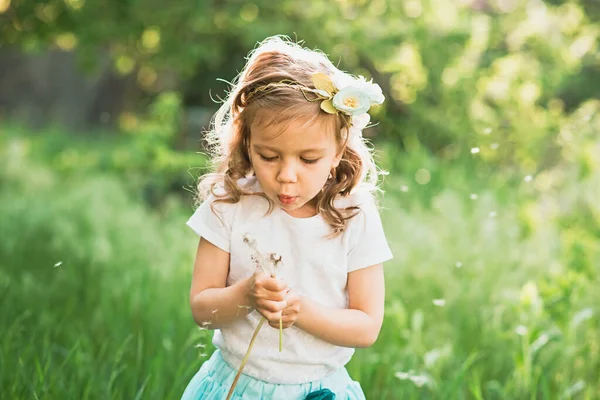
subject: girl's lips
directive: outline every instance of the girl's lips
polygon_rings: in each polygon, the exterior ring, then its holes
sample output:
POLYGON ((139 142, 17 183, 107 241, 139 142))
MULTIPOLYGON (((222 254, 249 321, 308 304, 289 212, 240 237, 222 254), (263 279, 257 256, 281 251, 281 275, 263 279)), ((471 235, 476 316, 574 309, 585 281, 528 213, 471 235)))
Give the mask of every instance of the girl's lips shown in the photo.
POLYGON ((296 200, 297 196, 286 196, 278 195, 278 198, 281 203, 284 204, 288 205, 293 203, 296 200))

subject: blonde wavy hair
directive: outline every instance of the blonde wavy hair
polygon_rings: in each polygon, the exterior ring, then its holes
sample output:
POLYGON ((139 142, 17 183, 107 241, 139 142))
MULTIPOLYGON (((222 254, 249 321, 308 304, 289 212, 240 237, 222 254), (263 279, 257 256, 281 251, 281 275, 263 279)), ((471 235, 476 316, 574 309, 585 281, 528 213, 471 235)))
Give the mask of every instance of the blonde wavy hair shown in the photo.
POLYGON ((280 124, 283 128, 292 121, 300 120, 309 123, 319 120, 331 129, 342 152, 341 160, 326 183, 317 200, 317 210, 331 227, 334 237, 344 231, 347 221, 356 214, 357 207, 339 209, 334 206, 334 201, 338 195, 344 196, 360 185, 370 191, 377 190, 378 170, 374 162, 371 149, 365 139, 347 134, 352 120, 343 113, 329 114, 320 109, 320 101, 312 101, 306 94, 315 89, 311 76, 319 71, 330 76, 342 73, 322 52, 305 48, 284 36, 273 36, 262 41, 249 55, 245 67, 234 81, 228 95, 214 117, 211 128, 205 135, 214 172, 201 176, 198 185, 198 202, 204 201, 211 194, 216 198, 215 202, 238 203, 244 195, 258 195, 264 197, 269 203, 269 213, 273 208, 273 202, 263 193, 255 193, 239 186, 238 181, 254 174, 249 154, 250 128, 258 112, 270 114, 269 124, 280 124))

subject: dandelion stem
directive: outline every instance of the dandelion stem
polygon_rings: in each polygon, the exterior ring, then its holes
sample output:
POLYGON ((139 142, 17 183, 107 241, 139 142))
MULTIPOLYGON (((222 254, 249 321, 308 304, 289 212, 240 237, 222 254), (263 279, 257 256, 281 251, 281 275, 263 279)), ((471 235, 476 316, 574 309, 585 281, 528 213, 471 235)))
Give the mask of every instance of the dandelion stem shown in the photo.
POLYGON ((249 345, 248 349, 240 366, 231 387, 227 396, 226 400, 230 399, 233 393, 235 387, 239 379, 243 369, 248 359, 256 338, 260 329, 266 320, 264 317, 262 317, 254 332, 249 345))
POLYGON ((282 352, 282 334, 283 330, 282 323, 282 319, 280 316, 279 323, 279 352, 282 352))

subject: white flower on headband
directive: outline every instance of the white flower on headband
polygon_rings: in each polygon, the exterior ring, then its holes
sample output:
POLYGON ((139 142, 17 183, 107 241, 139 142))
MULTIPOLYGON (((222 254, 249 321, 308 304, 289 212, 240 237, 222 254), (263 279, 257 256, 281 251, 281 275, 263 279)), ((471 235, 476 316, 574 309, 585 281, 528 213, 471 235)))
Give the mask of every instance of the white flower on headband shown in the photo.
POLYGON ((371 106, 382 104, 385 98, 379 85, 375 84, 361 76, 357 80, 345 74, 341 74, 337 75, 332 78, 323 73, 316 73, 311 77, 316 88, 315 93, 324 100, 321 103, 321 109, 331 114, 336 114, 339 112, 355 117, 367 114, 371 106))
POLYGON ((338 74, 331 79, 336 88, 340 88, 354 87, 367 95, 372 105, 379 105, 383 103, 385 99, 381 87, 377 84, 373 84, 372 79, 368 82, 363 76, 359 76, 357 80, 345 74, 338 74))
POLYGON ((350 137, 362 137, 362 130, 367 126, 370 121, 370 116, 367 112, 363 114, 354 116, 353 115, 351 125, 348 130, 350 137))

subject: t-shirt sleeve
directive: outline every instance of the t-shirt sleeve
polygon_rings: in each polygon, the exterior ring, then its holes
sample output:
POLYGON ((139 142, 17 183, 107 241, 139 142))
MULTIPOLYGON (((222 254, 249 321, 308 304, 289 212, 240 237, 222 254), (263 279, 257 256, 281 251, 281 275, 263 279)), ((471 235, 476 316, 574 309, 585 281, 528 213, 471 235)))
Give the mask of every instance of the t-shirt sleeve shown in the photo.
POLYGON ((226 252, 230 252, 230 241, 232 225, 237 207, 237 204, 223 203, 214 203, 215 197, 212 195, 200 205, 186 223, 198 235, 226 252), (211 203, 213 206, 211 210, 211 203))
POLYGON ((356 205, 360 207, 359 213, 350 220, 351 236, 348 257, 348 272, 350 272, 385 262, 393 258, 393 255, 388 244, 384 231, 379 211, 373 197, 369 192, 360 196, 360 200, 356 205))

